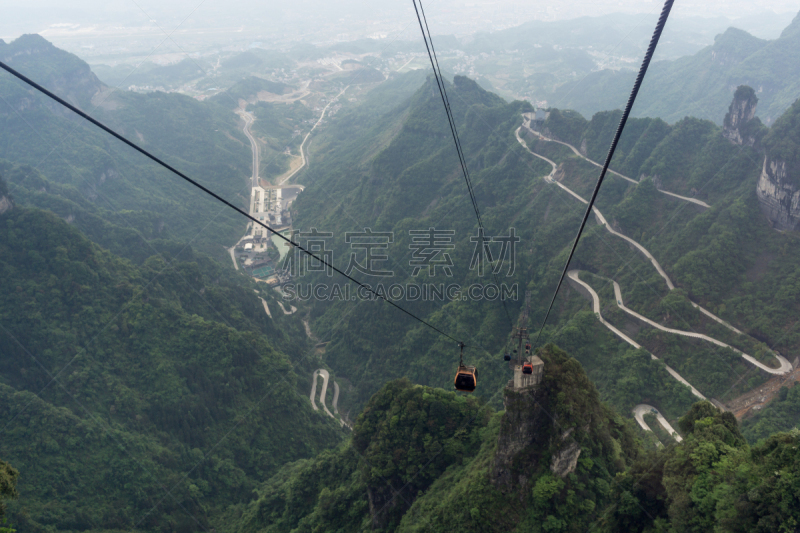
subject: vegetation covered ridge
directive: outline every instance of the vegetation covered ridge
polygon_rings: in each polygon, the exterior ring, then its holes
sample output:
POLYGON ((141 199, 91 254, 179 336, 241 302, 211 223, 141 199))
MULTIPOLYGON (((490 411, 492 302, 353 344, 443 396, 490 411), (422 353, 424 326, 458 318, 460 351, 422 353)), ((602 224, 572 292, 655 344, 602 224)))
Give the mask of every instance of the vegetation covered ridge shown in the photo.
POLYGON ((374 395, 357 421, 351 441, 314 459, 290 464, 258 488, 258 498, 245 509, 236 532, 345 531, 454 531, 508 531, 552 532, 613 531, 794 531, 800 516, 798 485, 800 432, 780 433, 753 447, 748 446, 734 417, 705 402, 697 402, 680 421, 679 428, 686 440, 658 450, 646 449, 630 424, 604 404, 578 362, 551 344, 539 352, 545 364, 543 383, 536 389, 504 392, 505 411, 497 412, 457 393, 415 385, 404 379, 391 382, 374 395))
POLYGON ((22 498, 8 505, 9 520, 23 531, 137 529, 154 531, 206 527, 228 506, 247 498, 257 483, 288 461, 311 456, 341 441, 342 431, 327 418, 312 411, 294 368, 319 364, 307 358, 313 349, 289 337, 304 339, 301 328, 282 317, 268 318, 257 294, 274 302, 274 297, 201 254, 163 250, 136 265, 91 242, 74 227, 52 213, 19 204, 0 216, 0 379, 0 418, 4 425, 0 456, 19 471, 17 489, 22 498))

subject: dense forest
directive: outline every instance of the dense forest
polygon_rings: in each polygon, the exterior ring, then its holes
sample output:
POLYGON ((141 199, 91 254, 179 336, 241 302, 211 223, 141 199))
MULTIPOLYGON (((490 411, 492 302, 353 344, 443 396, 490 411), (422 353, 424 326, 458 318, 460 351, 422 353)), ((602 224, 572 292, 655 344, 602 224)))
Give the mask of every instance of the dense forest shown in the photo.
MULTIPOLYGON (((670 327, 710 335, 770 366, 776 352, 795 355, 800 344, 800 333, 792 327, 798 299, 793 296, 798 263, 795 233, 775 231, 762 213, 755 189, 770 136, 757 117, 741 127, 753 144, 738 145, 726 139, 724 130, 709 121, 687 118, 672 127, 659 119, 631 119, 610 168, 632 178, 634 183, 610 174, 596 203, 614 229, 639 242, 657 258, 676 287, 672 291, 646 258, 601 226, 589 224, 576 256, 575 267, 598 276, 592 281, 601 296, 605 315, 707 396, 726 403, 769 379, 732 350, 644 327, 611 305, 611 280, 618 281, 628 305, 649 318, 670 327), (738 334, 700 312, 694 303, 736 326, 738 334), (664 194, 662 190, 696 200, 710 208, 664 194)), ((303 175, 304 182, 313 184, 296 200, 296 225, 330 232, 334 262, 344 270, 352 252, 343 234, 367 227, 394 234, 384 265, 395 274, 381 279, 361 275, 361 280, 373 284, 456 283, 463 287, 488 280, 468 268, 475 247, 468 239, 478 231, 468 198, 461 194, 462 179, 431 78, 410 99, 392 109, 377 107, 371 121, 356 110, 341 116, 322 133, 310 154, 319 163, 303 175), (412 275, 409 231, 430 227, 455 230, 452 277, 412 275), (331 202, 332 191, 343 191, 346 198, 331 202)), ((468 337, 473 346, 470 357, 485 369, 483 381, 492 392, 507 379, 498 364, 511 327, 506 312, 516 318, 527 290, 531 296, 531 324, 540 324, 583 206, 542 179, 551 167, 522 148, 513 136, 527 104, 501 102, 466 78, 457 77, 449 90, 488 233, 506 236, 512 223, 520 239, 513 274, 500 280, 520 287, 516 301, 485 301, 405 302, 410 308, 439 327, 468 337)), ((385 379, 406 376, 418 383, 446 387, 456 351, 422 326, 406 320, 378 302, 310 301, 313 329, 329 343, 326 354, 328 363, 357 387, 356 405, 363 405, 385 379)), ((585 365, 593 379, 602 379, 601 394, 623 412, 633 406, 640 391, 676 420, 689 406, 692 397, 646 385, 650 382, 670 382, 659 362, 613 368, 592 361, 615 361, 632 349, 580 311, 589 309, 589 303, 567 285, 558 296, 554 317, 541 336, 564 345, 585 365), (614 386, 621 380, 635 384, 630 394, 614 386)), ((587 120, 575 112, 552 110, 539 127, 550 136, 581 148, 591 159, 603 161, 605 146, 619 119, 619 112, 602 112, 587 120)), ((597 174, 596 168, 564 146, 521 132, 532 150, 556 162, 558 181, 587 198, 597 174)), ((374 101, 385 101, 394 84, 390 81, 373 91, 374 101)), ((797 104, 788 109, 786 123, 800 108, 797 104)), ((303 279, 321 282, 311 274, 303 279)))
POLYGON ((287 461, 311 456, 343 439, 338 425, 312 411, 305 396, 305 381, 297 378, 316 363, 312 346, 303 343, 302 327, 281 316, 267 317, 259 297, 274 303, 273 295, 192 249, 155 248, 139 266, 89 241, 79 230, 46 210, 18 205, 0 215, 0 343, 0 416, 4 422, 0 456, 21 472, 16 489, 23 497, 10 508, 11 521, 24 531, 107 529, 194 529, 196 519, 204 527, 227 506, 248 497, 255 485, 287 461), (162 487, 170 487, 169 496, 162 495, 162 487))
MULTIPOLYGON (((0 78, 0 92, 6 104, 0 110, 3 126, 0 130, 0 157, 20 165, 29 165, 63 188, 52 196, 64 196, 76 203, 81 196, 119 224, 140 232, 142 223, 167 231, 183 242, 193 241, 195 246, 212 256, 222 256, 221 242, 232 240, 245 224, 223 211, 204 195, 172 178, 169 173, 84 121, 53 107, 48 100, 9 75, 0 78), (209 213, 214 223, 198 225, 195 220, 197 211, 209 213)), ((54 46, 38 35, 24 35, 10 43, 0 43, 0 59, 52 90, 116 130, 235 202, 242 203, 248 193, 247 178, 251 174, 249 142, 242 132, 236 116, 225 106, 199 102, 192 98, 175 93, 155 92, 144 94, 118 90, 105 86, 81 59, 54 46)), ((5 176, 21 202, 43 190, 26 182, 27 173, 17 178, 16 174, 5 176)))
POLYGON ((543 384, 531 392, 504 391, 505 412, 495 412, 455 393, 413 385, 406 380, 391 381, 372 397, 358 419, 349 443, 315 458, 288 465, 258 488, 258 497, 242 514, 237 532, 374 531, 528 531, 532 532, 627 531, 717 531, 721 532, 796 531, 799 518, 800 432, 779 433, 752 447, 747 444, 734 417, 705 402, 695 403, 679 421, 684 443, 648 451, 627 421, 599 401, 599 394, 575 359, 550 344, 540 352, 546 368, 543 384), (565 468, 561 460, 567 456, 576 458, 565 468))

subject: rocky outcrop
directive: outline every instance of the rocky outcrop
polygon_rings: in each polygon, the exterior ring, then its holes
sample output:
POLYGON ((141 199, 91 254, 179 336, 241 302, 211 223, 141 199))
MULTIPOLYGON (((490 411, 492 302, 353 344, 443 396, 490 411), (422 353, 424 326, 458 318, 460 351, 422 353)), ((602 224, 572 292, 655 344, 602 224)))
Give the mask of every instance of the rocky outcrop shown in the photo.
MULTIPOLYGON (((532 473, 537 471, 542 464, 547 465, 553 474, 563 477, 575 471, 582 450, 574 432, 574 428, 562 431, 558 422, 546 408, 549 404, 548 395, 544 387, 519 391, 507 388, 504 392, 504 413, 495 454, 490 472, 491 483, 504 493, 516 492, 522 500, 527 493, 532 473)), ((586 434, 589 430, 588 426, 582 429, 581 434, 586 434)))
POLYGON ((549 447, 549 438, 552 427, 552 421, 542 406, 546 404, 543 390, 533 389, 518 392, 507 388, 504 392, 504 403, 505 411, 498 440, 497 448, 490 473, 491 483, 506 494, 516 487, 520 488, 519 494, 527 494, 526 488, 530 479, 530 473, 536 471, 541 458, 541 452, 549 447))
POLYGON ((0 177, 0 215, 10 210, 13 206, 12 200, 8 194, 8 189, 6 184, 2 177, 0 177))
POLYGON ((772 160, 768 155, 765 156, 761 174, 758 182, 756 191, 762 210, 774 228, 778 230, 800 230, 800 187, 796 186, 788 174, 786 162, 778 159, 772 160))
POLYGON ((13 205, 9 197, 7 196, 0 196, 0 214, 3 214, 11 209, 12 209, 13 205))
POLYGON ((723 136, 734 144, 752 146, 755 144, 756 138, 750 127, 749 129, 744 126, 754 118, 758 101, 754 90, 750 87, 743 85, 738 87, 734 95, 734 98, 725 117, 723 124, 723 136))
POLYGON ((560 451, 552 456, 551 465, 550 469, 553 474, 563 477, 575 471, 581 452, 580 445, 576 442, 572 441, 567 443, 560 451))
POLYGON ((764 150, 764 159, 756 190, 762 210, 773 227, 778 230, 800 230, 800 98, 782 115, 778 118, 760 143, 764 150))
POLYGON ((594 464, 603 464, 611 476, 623 470, 633 456, 625 451, 636 438, 632 430, 602 404, 598 393, 578 362, 553 345, 547 345, 537 353, 545 365, 542 380, 535 388, 520 390, 509 388, 504 389, 504 412, 501 420, 496 446, 489 469, 489 482, 508 499, 524 505, 529 501, 531 491, 544 475, 564 479, 567 486, 579 478, 590 476, 594 464))

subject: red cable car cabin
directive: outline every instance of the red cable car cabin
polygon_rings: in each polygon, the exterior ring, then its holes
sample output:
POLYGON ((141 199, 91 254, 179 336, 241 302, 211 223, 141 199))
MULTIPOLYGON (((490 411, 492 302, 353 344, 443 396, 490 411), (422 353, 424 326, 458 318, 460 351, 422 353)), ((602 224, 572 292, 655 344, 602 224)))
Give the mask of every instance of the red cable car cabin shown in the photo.
POLYGON ((523 365, 522 369, 522 373, 525 374, 532 374, 533 372, 533 367, 531 363, 526 361, 523 365))
POLYGON ((454 385, 456 390, 467 392, 472 392, 476 389, 477 383, 477 371, 476 367, 472 366, 459 365, 454 381, 454 385))

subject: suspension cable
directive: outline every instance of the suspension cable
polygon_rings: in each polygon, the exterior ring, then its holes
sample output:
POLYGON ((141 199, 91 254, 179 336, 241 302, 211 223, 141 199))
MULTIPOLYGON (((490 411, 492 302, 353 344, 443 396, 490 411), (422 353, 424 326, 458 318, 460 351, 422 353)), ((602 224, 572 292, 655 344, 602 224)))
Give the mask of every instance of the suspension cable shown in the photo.
MULTIPOLYGON (((425 14, 421 0, 419 0, 419 9, 417 9, 417 0, 412 0, 418 20, 428 55, 431 63, 435 78, 446 113, 449 125, 456 149, 460 164, 479 226, 478 245, 481 255, 489 248, 485 243, 485 230, 472 183, 470 177, 465 157, 445 87, 445 79, 440 68, 425 14), (420 11, 423 16, 420 18, 420 11)), ((506 303, 505 298, 500 298, 509 324, 513 325, 506 303)), ((492 275, 496 285, 500 285, 493 267, 492 275)), ((492 259, 490 250, 488 259, 492 259)))
POLYGON ((25 83, 73 112, 153 161, 240 214, 271 232, 291 245, 335 271, 357 285, 443 336, 463 346, 460 341, 395 303, 373 289, 357 280, 300 245, 292 241, 243 210, 144 149, 124 137, 110 128, 64 100, 42 86, 0 61, 1 68, 25 83))
POLYGON ((674 0, 666 0, 656 26, 622 116, 605 160, 603 167, 584 215, 570 252, 549 306, 537 335, 535 345, 537 344, 554 304, 556 297, 565 277, 571 260, 577 247, 580 238, 588 219, 602 183, 638 93, 663 30, 670 13, 674 0))

